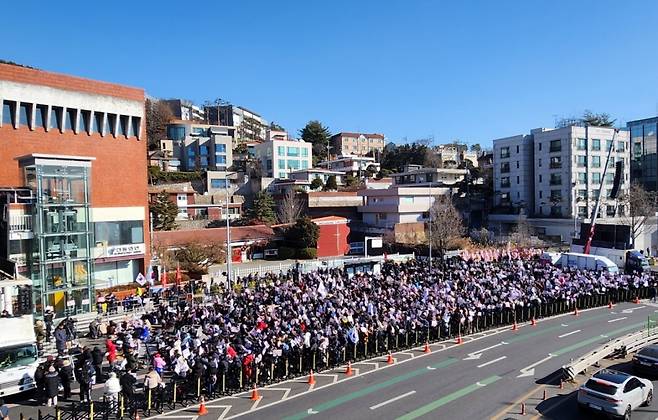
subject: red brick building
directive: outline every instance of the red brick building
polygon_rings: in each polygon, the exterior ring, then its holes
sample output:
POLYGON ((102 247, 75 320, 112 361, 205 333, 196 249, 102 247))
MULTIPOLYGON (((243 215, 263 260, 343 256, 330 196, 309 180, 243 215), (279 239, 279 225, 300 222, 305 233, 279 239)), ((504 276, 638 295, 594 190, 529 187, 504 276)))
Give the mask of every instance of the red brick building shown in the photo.
POLYGON ((0 63, 0 191, 0 204, 8 217, 0 226, 0 260, 14 261, 18 271, 31 278, 35 309, 38 314, 50 306, 57 314, 86 312, 93 308, 94 289, 132 282, 138 273, 145 271, 145 261, 149 260, 147 188, 147 165, 144 110, 144 93, 141 89, 0 63))

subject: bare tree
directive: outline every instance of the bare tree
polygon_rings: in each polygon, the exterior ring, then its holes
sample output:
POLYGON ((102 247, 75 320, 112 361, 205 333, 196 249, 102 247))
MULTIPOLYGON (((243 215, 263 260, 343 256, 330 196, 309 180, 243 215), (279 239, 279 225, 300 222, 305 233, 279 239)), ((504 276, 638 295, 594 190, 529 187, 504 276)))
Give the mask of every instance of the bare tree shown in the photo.
POLYGON ((464 235, 465 231, 461 215, 452 203, 448 197, 436 197, 436 198, 430 210, 431 214, 431 226, 432 232, 430 240, 439 253, 439 255, 443 255, 451 241, 460 238, 464 235))
POLYGON ((656 205, 656 193, 645 190, 641 184, 635 182, 631 184, 628 194, 620 198, 620 203, 626 207, 626 216, 622 217, 622 222, 630 227, 631 245, 635 248, 635 241, 643 232, 648 218, 654 216, 658 209, 656 205))
POLYGON ((513 243, 520 247, 525 247, 530 245, 531 235, 531 229, 526 217, 520 215, 517 219, 516 225, 513 233, 510 238, 513 243))
POLYGON ((294 223, 302 214, 303 207, 302 202, 297 196, 296 192, 290 188, 285 194, 279 204, 277 213, 278 219, 280 223, 294 223))

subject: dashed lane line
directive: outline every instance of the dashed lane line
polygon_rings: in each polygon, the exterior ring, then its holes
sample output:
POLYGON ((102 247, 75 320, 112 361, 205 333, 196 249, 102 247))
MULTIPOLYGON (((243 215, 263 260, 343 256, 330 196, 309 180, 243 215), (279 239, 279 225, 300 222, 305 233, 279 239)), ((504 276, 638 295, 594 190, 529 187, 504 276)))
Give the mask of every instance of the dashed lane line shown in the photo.
POLYGON ((370 407, 369 406, 370 410, 374 410, 381 407, 389 404, 416 393, 416 392, 417 391, 413 390, 403 394, 377 404, 370 407))

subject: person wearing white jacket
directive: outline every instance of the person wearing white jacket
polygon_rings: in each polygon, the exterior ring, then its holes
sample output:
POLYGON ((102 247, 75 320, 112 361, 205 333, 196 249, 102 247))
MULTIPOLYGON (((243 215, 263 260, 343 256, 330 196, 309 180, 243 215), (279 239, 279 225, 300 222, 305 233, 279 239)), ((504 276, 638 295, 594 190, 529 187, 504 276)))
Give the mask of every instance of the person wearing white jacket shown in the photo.
POLYGON ((107 380, 104 385, 104 393, 112 405, 118 401, 118 395, 121 390, 120 382, 115 372, 111 372, 107 380))

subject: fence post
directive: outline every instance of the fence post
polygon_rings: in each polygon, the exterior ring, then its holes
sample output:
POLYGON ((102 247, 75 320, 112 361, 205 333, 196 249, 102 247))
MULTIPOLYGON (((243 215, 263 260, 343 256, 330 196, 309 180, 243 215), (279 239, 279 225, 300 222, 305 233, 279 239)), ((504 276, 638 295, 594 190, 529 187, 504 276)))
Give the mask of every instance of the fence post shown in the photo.
POLYGON ((93 400, 90 400, 89 407, 89 420, 93 420, 94 418, 94 404, 93 400))
POLYGON ((299 362, 299 368, 298 372, 301 374, 303 370, 302 367, 303 367, 302 356, 303 358, 303 353, 300 349, 299 362))
MULTIPOLYGON (((201 377, 197 378, 197 400, 200 397, 201 383, 201 377)), ((149 396, 150 398, 150 394, 149 392, 149 396)), ((150 403, 150 399, 149 397, 149 401, 150 403)))
POLYGON ((255 381, 254 383, 255 385, 258 384, 259 373, 259 369, 258 366, 255 366, 255 381))
MULTIPOLYGON (((41 409, 38 409, 38 420, 42 420, 42 414, 41 409)), ((90 420, 94 419, 92 418, 94 417, 90 417, 90 420)))
POLYGON ((405 330, 405 347, 408 347, 408 330, 405 330))
POLYGON ((316 368, 316 352, 313 352, 312 359, 312 368, 315 372, 316 368))
POLYGON ((270 364, 270 381, 273 382, 274 380, 274 361, 272 360, 270 364))
MULTIPOLYGON (((177 384, 175 380, 173 382, 173 406, 175 410, 177 399, 177 384)), ((123 403, 123 398, 122 401, 123 403)))
POLYGON ((375 354, 378 354, 378 345, 379 337, 378 330, 375 330, 375 354))
POLYGON ((223 373, 222 376, 222 394, 225 394, 226 388, 226 373, 223 373))
POLYGON ((61 420, 61 412, 60 407, 56 406, 55 409, 55 414, 56 420, 61 420))
POLYGON ((152 404, 152 390, 149 386, 147 396, 147 407, 148 415, 150 415, 152 404))
MULTIPOLYGON (((357 343, 354 343, 353 348, 353 358, 356 362, 357 358, 357 343)), ((358 336, 358 333, 357 334, 358 336)))
POLYGON ((285 365, 285 377, 287 378, 289 374, 289 362, 288 357, 286 357, 284 365, 285 365))
MULTIPOLYGON (((119 415, 121 419, 124 417, 124 409, 125 405, 124 398, 123 394, 119 394, 120 401, 119 404, 120 404, 119 409, 119 415)), ((175 383, 174 386, 174 409, 175 407, 175 401, 176 397, 175 390, 175 383)))

